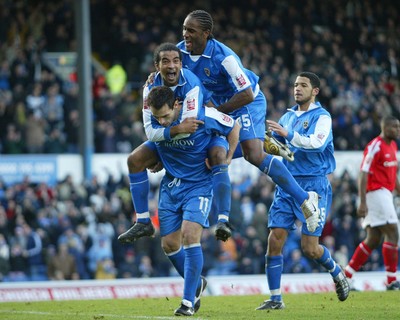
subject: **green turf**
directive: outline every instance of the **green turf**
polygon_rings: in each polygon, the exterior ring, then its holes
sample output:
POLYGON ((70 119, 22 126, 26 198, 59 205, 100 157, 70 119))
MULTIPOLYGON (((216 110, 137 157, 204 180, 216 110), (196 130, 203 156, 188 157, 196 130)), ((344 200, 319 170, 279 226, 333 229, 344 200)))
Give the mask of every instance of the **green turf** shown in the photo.
MULTIPOLYGON (((215 297, 207 296, 202 298, 202 307, 193 319, 215 319, 222 320, 227 319, 231 320, 270 319, 288 320, 305 319, 338 319, 342 320, 349 319, 355 320, 400 319, 400 292, 352 292, 346 302, 339 302, 334 293, 314 294, 285 294, 286 310, 258 311, 253 310, 266 298, 262 296, 219 296, 215 297)), ((95 300, 6 303, 0 303, 0 319, 5 320, 34 320, 38 319, 43 320, 73 320, 88 319, 92 320, 123 319, 176 319, 173 312, 180 302, 180 298, 164 298, 152 299, 95 300)))

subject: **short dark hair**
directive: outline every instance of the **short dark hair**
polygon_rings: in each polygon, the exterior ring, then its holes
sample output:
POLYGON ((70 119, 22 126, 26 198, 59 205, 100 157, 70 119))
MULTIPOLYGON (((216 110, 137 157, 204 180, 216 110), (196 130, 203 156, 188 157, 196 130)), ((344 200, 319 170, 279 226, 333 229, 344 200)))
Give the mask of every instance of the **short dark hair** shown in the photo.
POLYGON ((190 16, 197 20, 199 22, 200 26, 203 31, 209 31, 210 33, 208 37, 208 39, 210 39, 214 38, 213 33, 213 27, 214 25, 212 17, 207 11, 203 10, 194 10, 187 15, 190 16))
POLYGON ((399 119, 392 115, 388 115, 384 117, 381 120, 381 126, 382 128, 392 122, 396 122, 400 120, 399 119))
POLYGON ((318 76, 314 73, 310 72, 302 72, 297 76, 301 77, 305 77, 309 79, 312 86, 312 88, 320 88, 320 80, 318 76))
POLYGON ((161 58, 160 53, 166 51, 174 51, 178 52, 179 56, 179 58, 182 62, 182 53, 178 47, 175 44, 166 42, 159 45, 154 52, 153 58, 154 62, 154 63, 158 64, 159 63, 161 58))
POLYGON ((156 86, 151 89, 147 97, 147 105, 157 110, 161 109, 166 103, 168 105, 170 109, 173 109, 175 99, 173 91, 168 87, 166 86, 156 86))

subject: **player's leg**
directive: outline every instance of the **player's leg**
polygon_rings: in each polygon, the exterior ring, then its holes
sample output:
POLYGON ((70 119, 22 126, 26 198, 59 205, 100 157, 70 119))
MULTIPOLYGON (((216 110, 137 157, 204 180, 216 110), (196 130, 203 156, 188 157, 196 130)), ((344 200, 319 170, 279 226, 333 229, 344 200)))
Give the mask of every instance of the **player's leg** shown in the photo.
POLYGON ((159 161, 154 143, 147 141, 132 151, 127 160, 130 184, 130 190, 133 204, 136 214, 136 221, 127 231, 118 236, 118 240, 123 243, 131 243, 141 237, 146 236, 152 236, 155 231, 150 219, 150 215, 148 207, 149 182, 146 168, 147 169, 155 166, 159 161))
POLYGON ((281 309, 285 308, 282 298, 281 287, 281 280, 283 268, 283 260, 282 249, 287 237, 287 230, 279 228, 271 229, 268 239, 268 249, 266 257, 265 270, 267 278, 269 288, 270 292, 270 299, 264 301, 256 310, 281 309))
POLYGON ((244 157, 250 163, 259 168, 260 171, 270 176, 272 180, 295 199, 298 203, 303 204, 309 197, 308 193, 302 188, 299 185, 288 170, 284 163, 277 158, 264 152, 262 140, 258 139, 253 139, 249 140, 241 141, 241 145, 244 157))
POLYGON ((241 127, 240 136, 240 145, 245 159, 264 173, 270 176, 275 183, 281 187, 284 191, 292 196, 299 204, 303 204, 309 197, 308 193, 302 188, 299 185, 285 165, 275 157, 266 153, 263 148, 263 143, 265 136, 266 125, 265 121, 267 105, 264 95, 259 94, 253 102, 247 107, 243 107, 235 112, 235 116, 240 118, 241 127))
POLYGON ((319 217, 318 204, 318 194, 313 191, 306 192, 297 182, 282 161, 275 157, 264 152, 262 140, 256 138, 254 139, 241 141, 241 147, 243 151, 244 158, 252 164, 259 168, 260 171, 270 176, 273 181, 278 185, 287 193, 293 197, 301 207, 303 214, 307 220, 307 224, 310 230, 314 231, 317 226, 319 217))
MULTIPOLYGON (((184 247, 182 244, 183 239, 182 235, 183 217, 182 213, 184 188, 180 180, 177 184, 177 180, 172 177, 164 176, 160 184, 158 216, 160 224, 161 245, 166 255, 173 265, 180 276, 181 275, 185 280, 185 276, 188 276, 185 271, 186 265, 186 253, 184 247)), ((194 314, 193 302, 195 293, 193 293, 193 298, 188 307, 187 308, 184 304, 182 308, 178 308, 175 312, 180 315, 189 316, 194 314)), ((195 286, 194 291, 197 290, 195 286)))
POLYGON ((321 214, 320 221, 317 228, 314 232, 310 232, 303 224, 301 243, 302 250, 306 256, 314 260, 329 272, 336 286, 336 292, 339 300, 342 301, 346 300, 350 291, 350 286, 344 273, 341 268, 332 257, 329 250, 323 245, 319 244, 319 237, 321 236, 332 201, 332 189, 329 180, 325 177, 319 177, 321 178, 303 179, 301 180, 301 184, 305 189, 314 188, 316 189, 321 198, 319 202, 321 214))
POLYGON ((203 253, 201 245, 201 237, 203 228, 209 228, 208 216, 210 211, 212 199, 212 186, 209 179, 205 179, 205 181, 193 183, 182 183, 179 187, 179 194, 183 195, 182 202, 183 217, 182 228, 182 242, 185 253, 184 276, 184 291, 181 306, 175 311, 175 315, 187 315, 198 310, 200 306, 200 297, 206 286, 206 281, 202 282, 201 274, 203 267, 203 253))
POLYGON ((215 235, 218 240, 226 241, 232 234, 232 228, 229 222, 229 218, 231 207, 231 184, 228 169, 228 165, 226 161, 227 151, 228 145, 225 137, 215 136, 212 141, 208 153, 208 162, 211 168, 213 176, 213 180, 214 200, 218 217, 217 225, 215 231, 215 235))
MULTIPOLYGON (((377 197, 380 199, 379 204, 380 205, 381 221, 386 221, 385 224, 378 227, 384 236, 382 248, 382 254, 386 272, 387 280, 387 290, 400 290, 400 284, 397 280, 396 272, 397 274, 398 256, 398 243, 399 239, 398 222, 399 222, 393 200, 393 195, 388 189, 377 190, 377 197)), ((369 200, 368 199, 367 205, 369 209, 369 200)))
POLYGON ((286 307, 283 302, 281 290, 281 280, 283 268, 283 259, 282 250, 287 238, 288 232, 293 229, 296 217, 293 213, 292 206, 296 206, 292 198, 285 197, 281 190, 278 186, 274 195, 274 200, 268 214, 268 227, 270 231, 268 239, 267 252, 265 258, 265 271, 270 292, 270 298, 262 303, 256 310, 282 309, 286 307))
POLYGON ((162 245, 165 252, 170 260, 173 264, 180 275, 184 277, 184 292, 181 306, 175 310, 175 315, 192 315, 200 308, 200 298, 207 284, 204 278, 201 277, 203 262, 203 254, 201 246, 201 236, 203 227, 209 228, 208 217, 212 199, 212 185, 211 176, 205 177, 204 181, 191 183, 175 179, 173 177, 165 176, 161 183, 159 199, 159 210, 160 234, 163 239, 162 245), (167 235, 172 235, 173 239, 169 244, 167 235), (181 242, 176 241, 179 235, 181 242))
POLYGON ((373 250, 376 249, 381 244, 382 234, 378 228, 371 228, 370 226, 366 226, 366 232, 367 236, 357 247, 350 260, 348 264, 345 268, 345 274, 347 278, 352 279, 353 275, 366 263, 373 250))
POLYGON ((400 290, 400 284, 397 280, 397 276, 398 254, 398 247, 397 245, 399 237, 398 232, 397 223, 393 224, 389 224, 379 227, 381 231, 384 235, 384 241, 382 247, 382 252, 383 260, 385 267, 387 280, 386 284, 387 286, 387 290, 400 290))
MULTIPOLYGON (((388 243, 382 250, 383 256, 386 256, 386 262, 385 267, 388 268, 388 264, 392 266, 388 270, 394 270, 393 264, 397 257, 392 254, 398 250, 393 248, 397 247, 398 239, 397 223, 398 221, 397 214, 393 204, 393 200, 391 192, 385 189, 379 189, 367 193, 366 198, 368 213, 364 219, 362 225, 366 229, 367 235, 366 239, 357 247, 348 265, 346 266, 345 271, 347 277, 352 278, 353 274, 359 270, 366 262, 374 249, 377 249, 380 245, 383 237, 385 236, 384 241, 388 243), (387 223, 393 224, 393 228, 389 227, 387 231, 386 227, 387 223)), ((391 271, 387 272, 388 278, 388 283, 396 281, 391 271)))
POLYGON ((241 127, 240 136, 240 143, 244 158, 264 173, 270 176, 275 183, 281 187, 284 191, 292 196, 300 205, 309 227, 313 231, 317 227, 319 215, 318 206, 318 196, 314 191, 307 192, 301 188, 283 163, 274 156, 265 153, 263 143, 265 136, 265 121, 267 105, 264 95, 261 92, 252 103, 247 107, 243 107, 236 111, 234 115, 235 119, 240 118, 241 127))

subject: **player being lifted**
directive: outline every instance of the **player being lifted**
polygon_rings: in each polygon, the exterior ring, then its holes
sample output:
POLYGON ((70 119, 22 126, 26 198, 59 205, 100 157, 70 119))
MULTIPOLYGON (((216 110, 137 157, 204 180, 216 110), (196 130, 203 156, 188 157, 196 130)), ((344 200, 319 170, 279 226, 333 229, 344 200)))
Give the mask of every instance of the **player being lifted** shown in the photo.
MULTIPOLYGON (((149 140, 153 142, 169 141, 173 142, 188 136, 197 130, 199 123, 195 116, 195 110, 210 100, 210 94, 203 86, 198 77, 188 70, 182 68, 182 52, 172 43, 163 43, 155 50, 154 61, 157 71, 152 83, 145 87, 143 93, 143 120, 146 134, 149 140), (178 121, 172 126, 165 128, 159 125, 152 116, 146 99, 152 87, 166 85, 173 90, 175 97, 183 106, 186 111, 181 114, 178 121)), ((128 165, 131 195, 136 212, 136 222, 125 232, 118 237, 119 241, 123 243, 130 243, 143 236, 150 236, 154 234, 154 228, 150 220, 148 205, 149 182, 146 167, 156 171, 160 168, 158 156, 152 149, 148 147, 148 143, 143 143, 128 156, 128 165)), ((228 172, 228 166, 233 155, 234 148, 229 149, 230 154, 227 154, 225 137, 215 134, 209 148, 207 162, 212 170, 213 178, 213 187, 217 208, 221 215, 227 217, 230 211, 231 197, 231 187, 228 172)), ((226 241, 230 235, 229 225, 221 223, 216 229, 217 238, 226 241)))
POLYGON ((213 20, 210 14, 203 10, 195 10, 188 14, 183 23, 183 40, 178 45, 183 54, 183 66, 194 72, 201 80, 204 86, 212 92, 211 101, 220 111, 228 114, 241 122, 240 141, 240 146, 235 153, 234 158, 242 156, 261 171, 271 177, 273 181, 294 198, 301 209, 306 220, 307 227, 312 233, 316 229, 319 221, 318 196, 314 191, 307 192, 298 184, 286 167, 281 161, 263 150, 263 142, 265 135, 265 123, 267 107, 267 103, 258 83, 259 77, 251 71, 243 67, 241 60, 231 49, 213 37, 213 20))

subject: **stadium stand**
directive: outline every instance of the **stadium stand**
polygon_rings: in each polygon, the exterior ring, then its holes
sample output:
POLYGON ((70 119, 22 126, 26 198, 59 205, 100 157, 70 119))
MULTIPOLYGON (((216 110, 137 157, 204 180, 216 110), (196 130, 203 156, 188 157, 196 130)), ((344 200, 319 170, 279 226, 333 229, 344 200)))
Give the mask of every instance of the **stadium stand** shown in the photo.
MULTIPOLYGON (((181 38, 181 24, 187 13, 194 9, 203 8, 212 11, 215 24, 215 35, 236 50, 245 64, 260 75, 260 85, 268 100, 268 118, 277 119, 287 107, 293 104, 291 90, 294 75, 303 69, 318 73, 322 79, 320 101, 332 113, 336 150, 361 150, 370 139, 379 133, 379 121, 384 115, 392 114, 400 118, 400 4, 389 0, 319 1, 295 2, 284 0, 277 2, 256 0, 248 1, 217 1, 211 7, 211 1, 198 1, 193 4, 172 0, 164 7, 162 1, 150 0, 144 4, 134 0, 117 1, 91 0, 92 47, 94 59, 106 70, 116 65, 121 65, 127 76, 127 83, 120 94, 112 94, 101 68, 93 73, 93 116, 95 153, 128 153, 145 140, 141 122, 141 91, 148 74, 153 71, 152 54, 155 46, 164 41, 178 42, 181 38)), ((172 275, 170 266, 159 245, 159 238, 141 239, 131 246, 122 246, 116 242, 116 235, 129 226, 132 209, 127 179, 115 181, 111 176, 107 183, 101 184, 95 179, 78 183, 67 177, 53 186, 31 183, 28 178, 16 184, 7 185, 0 180, 0 281, 16 281, 48 279, 48 269, 63 243, 68 244, 68 252, 75 262, 76 272, 72 272, 70 278, 91 279, 99 277, 155 277, 172 275)), ((74 32, 74 5, 72 0, 42 1, 5 0, 0 2, 0 155, 77 153, 79 120, 76 75, 73 70, 66 79, 45 63, 44 54, 76 52, 74 32)), ((204 231, 205 274, 246 274, 263 273, 266 242, 265 221, 274 188, 270 180, 261 175, 256 181, 249 178, 235 183, 232 195, 232 222, 236 228, 231 244, 216 243, 212 233, 204 231)), ((355 180, 345 171, 340 177, 332 178, 334 197, 331 214, 321 239, 332 251, 336 259, 344 265, 363 236, 359 221, 355 216, 357 193, 355 180)), ((293 233, 285 251, 289 273, 303 270, 319 272, 311 260, 294 261, 291 252, 298 248, 298 234, 293 233)), ((371 271, 383 270, 380 252, 376 252, 363 269, 371 271)), ((155 224, 157 219, 156 186, 152 186, 151 208, 155 224)), ((58 278, 68 277, 60 271, 58 278)))

